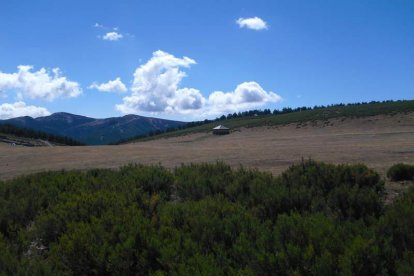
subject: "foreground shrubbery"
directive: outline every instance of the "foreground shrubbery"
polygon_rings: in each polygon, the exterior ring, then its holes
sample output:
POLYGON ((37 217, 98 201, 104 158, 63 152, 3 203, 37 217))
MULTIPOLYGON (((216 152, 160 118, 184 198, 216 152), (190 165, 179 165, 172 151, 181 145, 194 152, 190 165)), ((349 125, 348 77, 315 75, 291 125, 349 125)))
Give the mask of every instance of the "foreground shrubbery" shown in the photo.
POLYGON ((393 165, 389 170, 388 169, 387 175, 391 180, 396 181, 410 180, 414 180, 414 165, 410 165, 401 163, 393 165))
POLYGON ((117 170, 100 170, 42 173, 20 178, 0 184, 0 269, 5 274, 136 274, 221 275, 236 274, 243 275, 306 274, 315 275, 350 274, 363 275, 386 274, 412 274, 414 259, 414 189, 385 208, 383 202, 383 183, 377 173, 362 165, 339 166, 307 161, 290 168, 279 177, 274 177, 270 174, 241 168, 235 171, 223 163, 182 166, 171 172, 161 167, 130 165, 117 170))

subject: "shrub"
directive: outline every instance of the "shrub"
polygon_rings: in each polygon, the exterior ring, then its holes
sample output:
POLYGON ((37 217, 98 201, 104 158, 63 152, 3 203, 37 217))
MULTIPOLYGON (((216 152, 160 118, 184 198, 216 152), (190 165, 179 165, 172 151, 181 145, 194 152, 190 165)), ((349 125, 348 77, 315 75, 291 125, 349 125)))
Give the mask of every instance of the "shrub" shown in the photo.
POLYGON ((291 167, 283 173, 278 179, 281 185, 285 186, 289 190, 287 197, 289 203, 290 209, 302 212, 308 211, 317 212, 323 212, 327 215, 332 215, 342 220, 346 220, 351 218, 358 219, 367 219, 372 216, 377 217, 381 214, 383 202, 381 196, 383 195, 384 183, 380 178, 379 174, 369 169, 364 165, 334 165, 308 160, 291 167))
POLYGON ((128 165, 117 170, 97 169, 84 172, 78 171, 45 172, 0 183, 0 275, 116 275, 276 275, 344 275, 411 274, 414 261, 414 188, 388 206, 383 205, 383 183, 377 173, 362 165, 331 165, 309 160, 293 166, 276 178, 271 174, 243 168, 235 170, 223 163, 186 165, 171 171, 159 166, 128 165))
POLYGON ((414 180, 414 165, 410 165, 401 163, 393 165, 387 172, 387 177, 394 181, 413 180, 414 180))

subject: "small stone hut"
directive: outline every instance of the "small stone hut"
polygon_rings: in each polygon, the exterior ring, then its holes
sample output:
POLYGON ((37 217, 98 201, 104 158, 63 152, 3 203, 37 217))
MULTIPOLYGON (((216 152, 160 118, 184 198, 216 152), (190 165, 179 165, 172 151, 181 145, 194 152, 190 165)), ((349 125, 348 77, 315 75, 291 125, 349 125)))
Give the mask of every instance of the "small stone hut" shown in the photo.
POLYGON ((214 128, 213 129, 213 134, 218 135, 225 135, 230 133, 230 129, 222 125, 220 125, 214 128))

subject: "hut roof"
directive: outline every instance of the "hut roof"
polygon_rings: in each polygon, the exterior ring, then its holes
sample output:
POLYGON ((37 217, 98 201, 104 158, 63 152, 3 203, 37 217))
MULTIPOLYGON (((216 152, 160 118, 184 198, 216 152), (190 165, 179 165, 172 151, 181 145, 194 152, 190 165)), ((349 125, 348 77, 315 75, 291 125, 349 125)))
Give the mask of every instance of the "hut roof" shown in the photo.
POLYGON ((230 129, 222 125, 220 125, 212 129, 215 130, 228 130, 230 129))

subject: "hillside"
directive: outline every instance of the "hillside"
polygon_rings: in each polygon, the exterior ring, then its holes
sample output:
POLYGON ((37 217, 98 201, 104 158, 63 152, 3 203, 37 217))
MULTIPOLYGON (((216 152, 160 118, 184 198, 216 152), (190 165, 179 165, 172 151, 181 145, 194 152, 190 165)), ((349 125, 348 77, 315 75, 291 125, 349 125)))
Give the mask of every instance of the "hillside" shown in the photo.
POLYGON ((414 163, 414 112, 382 115, 354 118, 338 118, 327 120, 315 121, 311 123, 296 123, 285 125, 278 125, 249 128, 240 128, 229 135, 221 136, 212 135, 211 132, 204 132, 113 146, 95 146, 77 147, 29 148, 24 149, 8 147, 0 149, 0 179, 9 178, 18 175, 47 170, 102 168, 115 168, 130 163, 157 164, 161 163, 170 168, 186 163, 213 162, 217 160, 223 160, 235 167, 242 165, 278 174, 293 163, 309 157, 329 163, 364 163, 382 173, 390 166, 396 163, 403 162, 414 163))
POLYGON ((230 116, 224 116, 220 119, 193 123, 194 127, 187 127, 182 129, 170 131, 161 134, 150 136, 145 136, 139 137, 125 141, 120 141, 124 143, 179 136, 195 133, 203 133, 210 132, 213 127, 222 124, 234 130, 239 129, 243 127, 248 128, 264 126, 276 126, 285 125, 293 123, 309 124, 318 121, 324 121, 336 118, 362 118, 370 116, 395 114, 399 113, 414 112, 414 100, 408 100, 406 101, 393 101, 366 103, 360 103, 344 105, 336 105, 325 107, 319 107, 309 108, 303 107, 295 109, 286 108, 282 110, 275 110, 272 114, 255 116, 256 114, 251 112, 245 115, 239 116, 234 116, 238 114, 229 114, 230 116))
POLYGON ((102 119, 97 119, 66 113, 55 113, 49 116, 36 118, 26 117, 21 117, 0 121, 0 123, 8 123, 19 127, 23 127, 72 138, 86 144, 91 144, 95 145, 106 144, 131 137, 148 133, 154 131, 177 127, 186 124, 182 122, 145 117, 134 115, 128 115, 121 117, 117 117, 102 119))
POLYGON ((8 144, 14 146, 23 146, 27 147, 42 146, 65 145, 74 146, 79 146, 83 144, 73 139, 66 137, 50 134, 45 132, 37 131, 30 129, 18 127, 8 124, 0 124, 0 143, 8 144))

